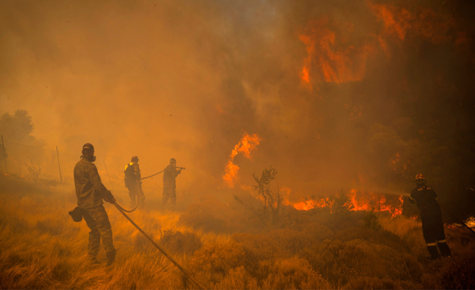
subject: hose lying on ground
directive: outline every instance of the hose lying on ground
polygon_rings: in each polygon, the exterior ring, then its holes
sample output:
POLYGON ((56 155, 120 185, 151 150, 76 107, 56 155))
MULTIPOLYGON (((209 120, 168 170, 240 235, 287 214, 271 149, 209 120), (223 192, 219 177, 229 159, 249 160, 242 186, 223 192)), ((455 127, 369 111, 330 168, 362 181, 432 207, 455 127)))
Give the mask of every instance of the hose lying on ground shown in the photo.
POLYGON ((205 288, 189 275, 179 264, 175 261, 161 248, 154 242, 152 238, 151 238, 138 226, 133 221, 124 211, 122 207, 120 207, 116 202, 112 202, 117 208, 139 231, 166 257, 180 270, 181 270, 186 277, 196 284, 199 288, 204 290, 205 288))

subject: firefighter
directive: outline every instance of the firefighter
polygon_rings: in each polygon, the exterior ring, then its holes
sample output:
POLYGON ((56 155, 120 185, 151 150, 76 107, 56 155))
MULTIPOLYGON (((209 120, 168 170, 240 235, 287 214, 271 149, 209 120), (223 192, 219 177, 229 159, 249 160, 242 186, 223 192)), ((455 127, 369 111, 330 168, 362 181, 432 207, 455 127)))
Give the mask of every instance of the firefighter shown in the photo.
POLYGON ((113 245, 112 231, 108 216, 103 205, 103 199, 108 202, 115 203, 116 201, 114 197, 111 193, 102 183, 94 162, 96 158, 94 155, 94 148, 92 144, 87 143, 83 146, 81 160, 75 165, 74 170, 75 189, 78 201, 78 206, 82 215, 90 229, 89 237, 88 254, 91 262, 95 264, 99 263, 96 258, 100 248, 100 243, 101 239, 106 252, 107 264, 109 266, 115 261, 116 251, 113 245))
POLYGON ((416 188, 411 193, 409 201, 412 203, 416 203, 421 215, 423 235, 427 245, 431 260, 439 258, 438 248, 442 257, 450 257, 451 253, 450 249, 446 242, 442 218, 441 208, 437 201, 437 196, 435 192, 431 187, 426 185, 426 181, 424 175, 418 173, 415 178, 416 184, 416 188))
POLYGON ((124 175, 125 186, 128 188, 129 192, 130 202, 130 206, 133 207, 136 205, 136 199, 139 207, 143 209, 144 203, 144 198, 145 200, 144 194, 142 190, 141 173, 139 165, 139 160, 137 156, 133 156, 130 163, 125 166, 124 175))
POLYGON ((163 178, 163 193, 162 206, 164 207, 167 203, 170 198, 170 200, 173 208, 176 204, 176 177, 180 174, 182 169, 185 169, 183 168, 177 168, 176 165, 176 160, 173 158, 170 159, 170 164, 165 168, 163 178))

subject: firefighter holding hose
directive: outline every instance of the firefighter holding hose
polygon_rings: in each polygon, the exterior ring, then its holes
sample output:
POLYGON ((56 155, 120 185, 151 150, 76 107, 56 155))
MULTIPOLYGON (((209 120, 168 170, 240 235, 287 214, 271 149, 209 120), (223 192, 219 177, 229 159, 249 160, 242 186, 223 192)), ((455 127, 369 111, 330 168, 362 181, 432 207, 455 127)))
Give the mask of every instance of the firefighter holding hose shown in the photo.
POLYGON ((170 200, 173 208, 176 204, 176 178, 181 172, 185 168, 181 167, 176 167, 176 160, 173 158, 170 159, 170 164, 165 168, 163 178, 163 192, 162 207, 166 207, 165 206, 170 198, 170 200))
POLYGON ((422 222, 423 235, 427 245, 431 260, 437 259, 441 256, 446 257, 450 257, 451 253, 450 249, 446 242, 440 205, 437 201, 437 195, 431 187, 426 185, 426 181, 424 175, 418 173, 415 178, 416 184, 416 188, 412 190, 409 201, 412 203, 416 203, 418 208, 419 208, 422 222))
POLYGON ((144 203, 145 197, 142 188, 141 175, 141 171, 139 165, 139 160, 137 156, 133 156, 130 163, 127 164, 124 170, 124 176, 125 186, 129 189, 130 204, 131 208, 135 206, 137 200, 139 208, 144 208, 144 203))
POLYGON ((116 251, 113 245, 112 231, 108 216, 103 205, 103 199, 108 202, 115 203, 116 201, 114 197, 111 193, 102 183, 95 164, 93 162, 97 159, 94 155, 94 148, 92 144, 87 143, 83 146, 81 160, 74 166, 74 174, 75 188, 78 201, 78 207, 74 210, 78 214, 79 222, 83 216, 90 230, 89 237, 88 253, 91 263, 98 264, 96 257, 100 249, 100 245, 101 239, 106 252, 107 260, 108 267, 115 261, 116 251))

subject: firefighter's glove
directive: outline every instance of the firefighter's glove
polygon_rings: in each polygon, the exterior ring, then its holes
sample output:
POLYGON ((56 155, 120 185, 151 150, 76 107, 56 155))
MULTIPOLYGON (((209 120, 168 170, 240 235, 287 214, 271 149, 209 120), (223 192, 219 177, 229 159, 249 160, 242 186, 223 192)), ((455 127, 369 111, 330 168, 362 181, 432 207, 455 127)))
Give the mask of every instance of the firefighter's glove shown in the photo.
POLYGON ((105 191, 104 193, 103 191, 102 197, 104 200, 110 203, 115 203, 116 201, 116 200, 110 191, 105 191))

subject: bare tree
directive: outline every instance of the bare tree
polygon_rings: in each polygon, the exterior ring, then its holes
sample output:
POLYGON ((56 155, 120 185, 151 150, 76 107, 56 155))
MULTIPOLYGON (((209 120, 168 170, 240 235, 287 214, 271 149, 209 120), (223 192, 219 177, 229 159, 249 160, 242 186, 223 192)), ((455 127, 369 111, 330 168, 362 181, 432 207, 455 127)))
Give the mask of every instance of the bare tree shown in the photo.
POLYGON ((36 183, 37 183, 39 176, 41 172, 41 167, 37 165, 35 165, 30 162, 29 164, 27 163, 25 163, 26 166, 29 172, 29 175, 32 180, 36 183))

